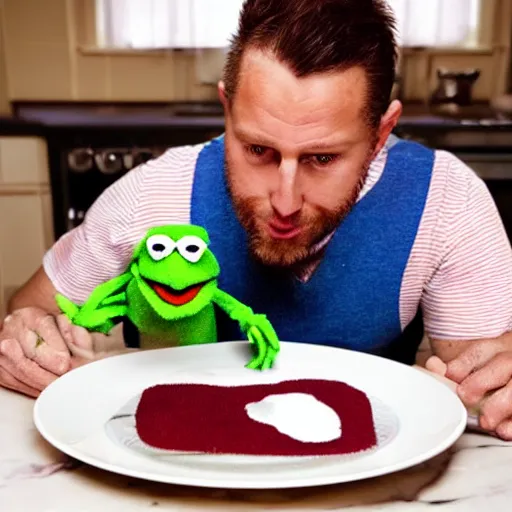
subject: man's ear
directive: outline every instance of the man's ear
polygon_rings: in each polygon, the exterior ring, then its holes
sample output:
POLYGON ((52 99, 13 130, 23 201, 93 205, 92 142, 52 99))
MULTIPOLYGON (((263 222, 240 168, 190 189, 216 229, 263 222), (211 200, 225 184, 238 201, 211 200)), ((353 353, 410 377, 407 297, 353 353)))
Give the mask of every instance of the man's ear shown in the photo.
POLYGON ((226 94, 225 85, 223 81, 219 81, 218 84, 218 92, 220 101, 222 104, 225 110, 229 109, 228 108, 228 100, 226 94))
POLYGON ((379 153, 384 146, 390 134, 397 124, 403 110, 401 102, 398 100, 393 100, 390 104, 386 112, 382 117, 378 131, 378 141, 374 151, 373 158, 379 153))

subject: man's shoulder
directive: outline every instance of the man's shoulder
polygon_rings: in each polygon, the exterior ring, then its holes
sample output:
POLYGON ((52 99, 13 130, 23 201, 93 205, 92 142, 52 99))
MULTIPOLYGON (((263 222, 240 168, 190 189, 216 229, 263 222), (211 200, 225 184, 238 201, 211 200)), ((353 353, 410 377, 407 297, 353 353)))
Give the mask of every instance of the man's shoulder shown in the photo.
POLYGON ((181 174, 193 173, 195 168, 198 157, 202 150, 210 141, 206 141, 195 145, 186 145, 170 147, 157 157, 147 162, 142 166, 140 170, 147 173, 158 173, 160 176, 165 170, 175 175, 176 173, 181 174))
POLYGON ((456 196, 461 198, 466 197, 474 190, 482 190, 486 188, 485 183, 470 166, 454 153, 443 149, 432 148, 413 141, 402 140, 395 137, 388 144, 388 151, 400 142, 402 147, 410 147, 412 152, 406 152, 406 158, 410 158, 411 163, 415 164, 416 159, 415 155, 416 151, 421 152, 429 151, 433 157, 433 162, 431 170, 431 182, 428 193, 429 197, 434 196, 444 196, 448 193, 452 198, 456 196))
POLYGON ((431 181, 424 213, 424 224, 431 224, 432 230, 431 235, 442 239, 451 236, 465 220, 476 213, 474 209, 492 201, 490 194, 484 181, 470 166, 456 155, 446 150, 434 150, 435 157, 431 181))
MULTIPOLYGON (((464 177, 467 179, 479 179, 476 173, 472 170, 470 166, 453 153, 449 151, 429 147, 416 141, 405 140, 393 135, 391 135, 386 143, 385 148, 388 152, 395 147, 409 147, 409 149, 420 151, 429 151, 433 154, 434 158, 433 170, 438 173, 447 174, 451 173, 457 176, 464 177)), ((413 158, 413 153, 406 153, 411 158, 413 158)))
POLYGON ((433 172, 433 183, 444 184, 443 188, 452 198, 457 197, 461 199, 465 199, 475 191, 482 191, 486 190, 486 185, 482 179, 469 164, 464 161, 456 155, 446 150, 434 150, 435 158, 433 172))
POLYGON ((109 187, 96 202, 96 209, 111 210, 115 204, 116 210, 122 213, 123 218, 139 219, 133 220, 135 228, 139 220, 149 227, 154 224, 179 221, 184 223, 188 215, 194 180, 194 174, 198 157, 207 142, 198 144, 170 147, 157 157, 142 164, 133 169, 109 187))
POLYGON ((434 173, 461 179, 472 181, 480 181, 480 179, 473 169, 465 162, 452 152, 448 151, 429 147, 417 142, 404 140, 395 137, 387 143, 387 147, 388 151, 400 142, 405 146, 410 146, 418 151, 425 150, 430 151, 434 158, 433 169, 434 173))
POLYGON ((436 170, 444 170, 444 172, 450 172, 460 176, 464 176, 467 178, 477 178, 476 174, 470 166, 454 153, 446 150, 434 149, 435 161, 434 166, 436 170))

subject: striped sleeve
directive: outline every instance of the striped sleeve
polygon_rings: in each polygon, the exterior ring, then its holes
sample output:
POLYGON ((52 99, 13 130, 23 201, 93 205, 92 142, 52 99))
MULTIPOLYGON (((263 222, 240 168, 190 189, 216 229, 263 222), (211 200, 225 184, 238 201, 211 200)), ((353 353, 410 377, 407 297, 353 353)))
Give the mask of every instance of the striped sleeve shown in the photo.
POLYGON ((115 182, 100 195, 89 209, 82 224, 61 237, 44 256, 43 266, 50 280, 58 291, 77 303, 83 303, 96 286, 124 272, 130 260, 134 247, 150 227, 165 224, 189 223, 190 214, 190 200, 196 159, 202 145, 171 148, 161 156, 134 169, 115 182))
POLYGON ((445 340, 464 340, 498 336, 512 327, 512 250, 499 214, 490 193, 482 180, 461 161, 452 156, 444 193, 437 196, 442 203, 438 203, 436 228, 433 232, 430 246, 434 253, 429 261, 437 260, 434 269, 424 286, 421 301, 423 309, 426 332, 430 338, 445 340))

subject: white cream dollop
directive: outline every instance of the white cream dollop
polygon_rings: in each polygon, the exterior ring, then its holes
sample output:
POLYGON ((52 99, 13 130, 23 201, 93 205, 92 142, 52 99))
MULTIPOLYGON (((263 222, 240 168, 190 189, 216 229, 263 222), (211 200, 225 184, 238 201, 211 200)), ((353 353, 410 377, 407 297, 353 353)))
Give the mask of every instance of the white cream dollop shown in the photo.
POLYGON ((288 393, 282 394, 269 395, 260 401, 247 404, 245 408, 247 414, 252 420, 272 426, 285 435, 302 442, 318 443, 332 441, 341 437, 342 433, 341 420, 335 411, 312 395, 304 393, 288 393))

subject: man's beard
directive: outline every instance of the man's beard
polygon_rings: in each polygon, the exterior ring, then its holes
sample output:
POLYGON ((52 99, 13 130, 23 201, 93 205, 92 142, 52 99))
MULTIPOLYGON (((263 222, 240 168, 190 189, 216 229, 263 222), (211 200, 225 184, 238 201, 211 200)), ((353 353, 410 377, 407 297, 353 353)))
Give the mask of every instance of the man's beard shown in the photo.
POLYGON ((307 212, 301 211, 296 224, 302 228, 301 233, 292 239, 281 240, 272 238, 268 233, 266 224, 272 218, 272 212, 264 205, 265 201, 255 196, 242 197, 234 193, 232 184, 231 169, 228 158, 226 156, 225 164, 227 188, 236 214, 241 224, 247 233, 249 249, 253 256, 264 265, 268 266, 286 268, 298 266, 312 258, 312 249, 340 225, 356 203, 367 176, 371 159, 366 162, 357 184, 348 194, 336 209, 330 210, 316 205, 313 212, 307 212))

